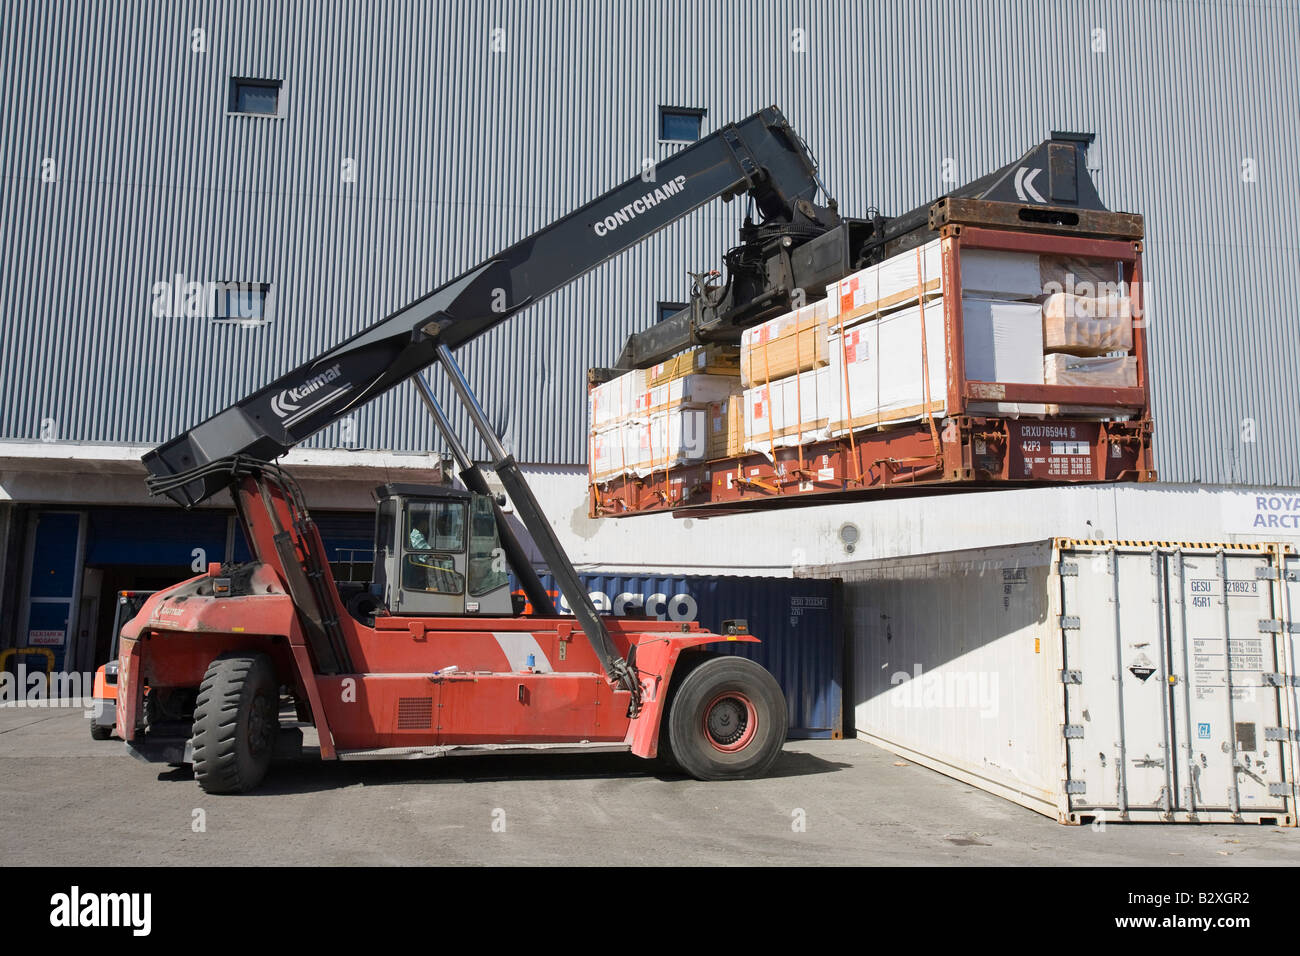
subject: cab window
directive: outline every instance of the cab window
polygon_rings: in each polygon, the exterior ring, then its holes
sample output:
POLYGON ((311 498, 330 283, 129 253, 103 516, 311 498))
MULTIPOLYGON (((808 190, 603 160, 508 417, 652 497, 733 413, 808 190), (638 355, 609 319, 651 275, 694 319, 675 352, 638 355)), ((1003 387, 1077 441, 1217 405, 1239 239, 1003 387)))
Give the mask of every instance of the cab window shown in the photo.
POLYGON ((450 551, 460 553, 464 552, 465 508, 464 503, 452 501, 422 501, 412 500, 407 503, 406 529, 403 542, 406 551, 450 551))
POLYGON ((473 500, 469 541, 468 570, 469 595, 474 596, 482 595, 508 584, 508 576, 503 552, 500 546, 496 521, 491 499, 476 495, 473 500))
POLYGON ((402 586, 404 590, 444 594, 463 594, 465 582, 463 576, 455 570, 453 556, 444 554, 424 553, 417 552, 405 554, 402 564, 402 586))

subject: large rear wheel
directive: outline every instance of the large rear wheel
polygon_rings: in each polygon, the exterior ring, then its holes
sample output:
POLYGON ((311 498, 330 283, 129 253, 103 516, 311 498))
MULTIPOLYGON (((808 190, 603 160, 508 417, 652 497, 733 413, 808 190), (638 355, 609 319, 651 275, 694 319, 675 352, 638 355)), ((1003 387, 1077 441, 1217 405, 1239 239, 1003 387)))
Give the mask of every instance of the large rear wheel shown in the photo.
POLYGON ((193 728, 193 764, 196 781, 206 793, 235 793, 250 790, 262 780, 269 766, 278 732, 278 686, 270 660, 265 654, 229 653, 217 657, 208 667, 196 701, 193 728))
POLYGON ((686 772, 700 780, 740 779, 761 776, 773 765, 784 743, 788 722, 786 702, 777 682, 764 668, 746 658, 719 655, 690 670, 675 694, 667 717, 669 741, 673 758, 686 772))

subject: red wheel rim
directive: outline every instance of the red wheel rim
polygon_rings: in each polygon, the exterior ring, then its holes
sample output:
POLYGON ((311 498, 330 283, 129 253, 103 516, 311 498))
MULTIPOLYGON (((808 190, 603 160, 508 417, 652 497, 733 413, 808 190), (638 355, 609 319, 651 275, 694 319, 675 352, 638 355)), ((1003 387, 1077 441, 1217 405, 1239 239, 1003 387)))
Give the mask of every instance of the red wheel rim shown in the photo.
POLYGON ((704 709, 702 727, 706 739, 714 749, 724 753, 735 753, 744 749, 754 739, 758 722, 756 709, 748 697, 740 691, 725 691, 714 698, 704 709))

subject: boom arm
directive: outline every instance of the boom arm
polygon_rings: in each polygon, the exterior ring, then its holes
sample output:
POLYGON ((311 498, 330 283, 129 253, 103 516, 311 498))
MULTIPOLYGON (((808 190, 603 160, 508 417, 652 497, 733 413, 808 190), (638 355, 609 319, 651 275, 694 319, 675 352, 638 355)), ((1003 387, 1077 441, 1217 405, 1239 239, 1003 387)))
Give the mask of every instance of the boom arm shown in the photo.
MULTIPOLYGON (((237 457, 269 462, 358 406, 409 378, 436 360, 438 347, 457 348, 707 202, 749 193, 764 218, 764 243, 785 230, 802 241, 839 224, 835 208, 812 205, 819 187, 813 158, 777 108, 770 107, 736 124, 728 125, 657 164, 651 178, 636 177, 509 248, 147 454, 143 460, 154 477, 177 475, 237 457)), ((166 491, 177 502, 189 508, 213 496, 231 483, 226 472, 210 468, 190 481, 166 491)))

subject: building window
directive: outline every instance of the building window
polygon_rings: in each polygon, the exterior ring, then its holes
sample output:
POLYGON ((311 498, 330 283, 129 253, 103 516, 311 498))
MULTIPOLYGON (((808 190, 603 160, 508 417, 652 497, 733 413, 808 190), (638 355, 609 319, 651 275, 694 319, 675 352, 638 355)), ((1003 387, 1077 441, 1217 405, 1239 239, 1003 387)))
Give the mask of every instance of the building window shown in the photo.
POLYGON ((269 284, 241 282, 212 283, 211 315, 214 321, 256 325, 269 321, 269 284))
POLYGON ((688 307, 688 303, 659 301, 657 304, 656 313, 656 322, 662 322, 688 307))
POLYGON ((694 142, 700 138, 703 118, 706 113, 703 109, 661 106, 659 110, 659 140, 670 142, 694 142))
POLYGON ((243 78, 234 77, 230 81, 229 112, 235 114, 270 116, 282 116, 282 81, 278 80, 243 78))

